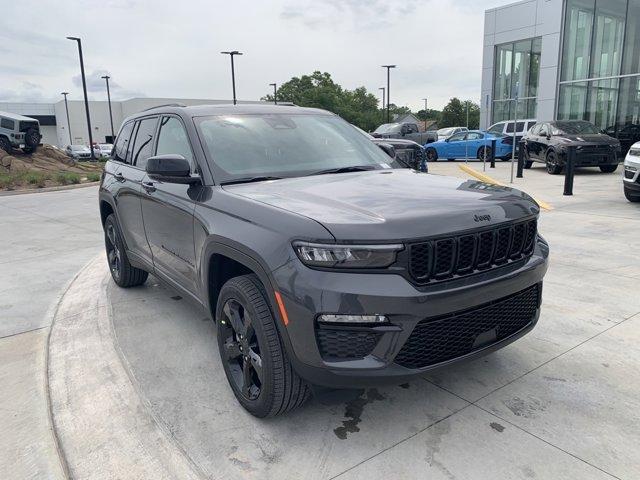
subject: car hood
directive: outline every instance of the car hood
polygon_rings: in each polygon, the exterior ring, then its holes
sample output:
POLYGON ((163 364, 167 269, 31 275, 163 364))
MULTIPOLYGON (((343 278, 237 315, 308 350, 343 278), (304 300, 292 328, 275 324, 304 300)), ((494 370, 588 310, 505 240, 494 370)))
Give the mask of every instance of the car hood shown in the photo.
POLYGON ((616 139, 604 134, 585 134, 581 135, 563 135, 559 138, 566 138, 574 142, 579 145, 583 144, 614 145, 620 142, 616 139))
POLYGON ((539 213, 539 208, 533 199, 523 192, 506 187, 486 184, 478 181, 426 174, 404 169, 397 169, 311 176, 263 182, 224 186, 225 191, 311 218, 320 223, 337 239, 376 241, 414 239, 462 231, 531 216, 539 213))

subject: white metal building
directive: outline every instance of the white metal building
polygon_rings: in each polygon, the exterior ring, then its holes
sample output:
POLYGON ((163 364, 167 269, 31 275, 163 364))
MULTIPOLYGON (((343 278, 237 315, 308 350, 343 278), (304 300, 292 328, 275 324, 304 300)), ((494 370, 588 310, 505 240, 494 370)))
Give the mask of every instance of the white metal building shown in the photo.
MULTIPOLYGON (((65 106, 65 102, 62 100, 56 103, 0 103, 0 110, 19 114, 38 119, 41 125, 42 142, 58 146, 62 148, 71 143, 88 145, 89 142, 84 100, 68 100, 71 136, 69 131, 65 106)), ((165 104, 178 103, 189 105, 214 104, 224 104, 233 103, 229 100, 153 98, 134 98, 122 101, 112 101, 113 125, 116 134, 124 119, 133 114, 152 107, 165 104)), ((100 143, 111 143, 111 128, 107 101, 90 101, 89 104, 93 141, 100 143)), ((258 103, 256 102, 238 101, 238 103, 258 103)))

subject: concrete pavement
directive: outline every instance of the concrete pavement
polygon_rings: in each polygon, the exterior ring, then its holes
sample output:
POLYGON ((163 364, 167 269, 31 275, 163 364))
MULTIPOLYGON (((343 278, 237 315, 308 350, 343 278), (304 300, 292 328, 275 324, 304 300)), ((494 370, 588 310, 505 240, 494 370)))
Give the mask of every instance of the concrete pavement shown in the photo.
MULTIPOLYGON (((62 302, 51 337, 51 391, 56 425, 70 469, 76 478, 119 476, 139 454, 117 457, 124 444, 140 449, 140 462, 130 466, 142 476, 220 478, 413 478, 507 479, 552 478, 634 479, 640 477, 640 347, 640 298, 635 294, 640 276, 640 263, 632 248, 640 234, 640 207, 628 203, 621 194, 620 174, 578 172, 574 198, 562 197, 562 180, 534 167, 517 185, 553 206, 541 215, 540 230, 552 246, 551 266, 544 287, 542 316, 536 329, 505 349, 470 363, 454 366, 401 386, 360 390, 334 401, 313 400, 302 409, 277 419, 256 420, 236 403, 222 371, 215 342, 215 327, 207 314, 152 278, 145 285, 131 290, 118 289, 109 279, 105 260, 99 258, 79 275, 62 302), (82 289, 94 292, 95 298, 87 298, 82 289), (169 469, 181 469, 181 476, 169 469)), ((432 163, 431 172, 465 176, 454 163, 432 163)), ((508 163, 486 173, 508 182, 508 163)))
POLYGON ((57 304, 66 286, 86 262, 101 250, 102 236, 97 205, 97 187, 78 189, 54 192, 0 197, 0 318, 0 412, 0 477, 10 479, 56 479, 64 477, 49 421, 46 390, 45 351, 49 328, 57 304))

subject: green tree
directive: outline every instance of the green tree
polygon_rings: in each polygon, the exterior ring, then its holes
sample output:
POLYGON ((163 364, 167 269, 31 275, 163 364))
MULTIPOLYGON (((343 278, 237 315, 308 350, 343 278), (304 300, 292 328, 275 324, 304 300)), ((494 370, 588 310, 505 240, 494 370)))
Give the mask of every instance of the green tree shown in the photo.
POLYGON ((469 121, 469 129, 476 129, 479 127, 480 109, 478 104, 470 100, 460 101, 457 97, 453 97, 446 106, 442 110, 441 120, 439 124, 440 127, 467 126, 467 109, 468 107, 469 121))
MULTIPOLYGON (((325 109, 337 114, 349 122, 367 131, 375 129, 381 123, 382 113, 378 106, 378 100, 376 96, 368 92, 365 87, 360 87, 353 90, 344 89, 332 79, 330 74, 326 72, 315 71, 310 75, 303 75, 299 77, 294 77, 280 86, 276 92, 278 101, 294 103, 299 106, 325 109)), ((263 96, 262 100, 273 101, 273 94, 263 96)))

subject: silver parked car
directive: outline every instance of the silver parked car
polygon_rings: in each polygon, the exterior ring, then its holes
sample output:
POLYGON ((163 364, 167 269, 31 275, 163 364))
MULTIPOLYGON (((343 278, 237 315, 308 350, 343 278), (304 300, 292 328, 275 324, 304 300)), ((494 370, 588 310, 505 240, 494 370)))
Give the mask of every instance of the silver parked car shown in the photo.
POLYGON ((469 131, 467 127, 448 127, 446 128, 442 128, 437 130, 437 141, 449 139, 453 135, 457 133, 469 131))
POLYGON ((625 197, 632 202, 640 202, 640 142, 635 142, 630 148, 624 160, 624 169, 623 184, 625 197))
POLYGON ((110 157, 113 146, 114 145, 106 143, 102 143, 100 144, 95 144, 93 147, 94 152, 94 156, 97 158, 106 158, 110 157))
POLYGON ((65 150, 66 154, 71 157, 77 160, 91 160, 91 151, 88 146, 83 145, 75 144, 73 145, 68 145, 65 150))

